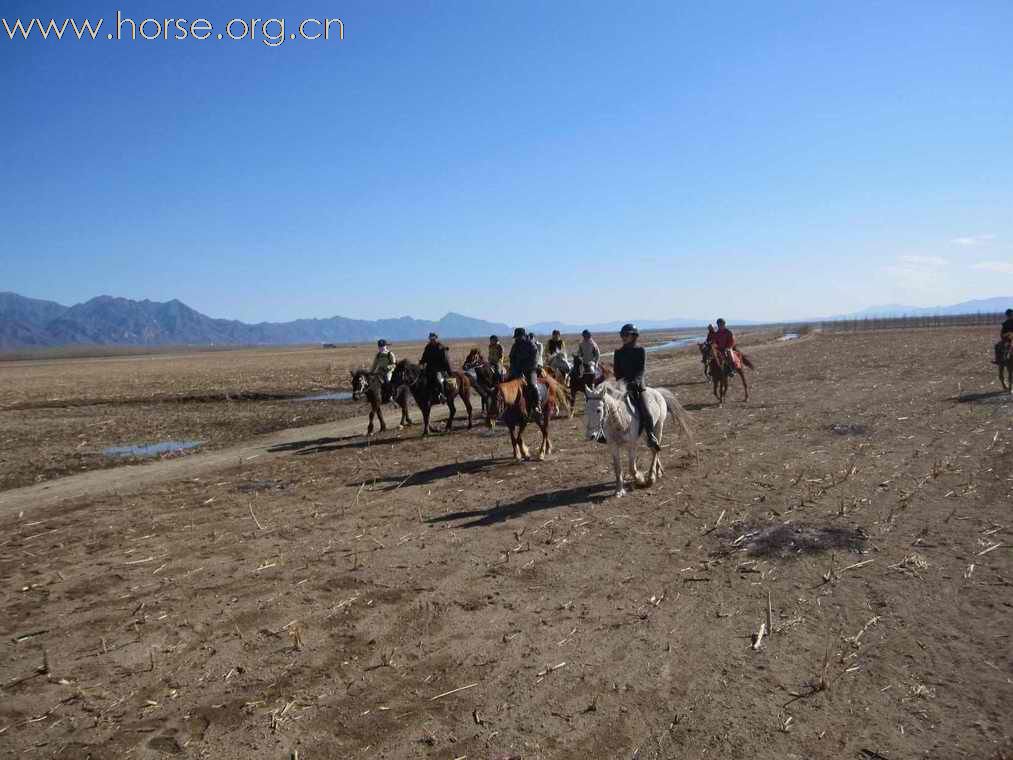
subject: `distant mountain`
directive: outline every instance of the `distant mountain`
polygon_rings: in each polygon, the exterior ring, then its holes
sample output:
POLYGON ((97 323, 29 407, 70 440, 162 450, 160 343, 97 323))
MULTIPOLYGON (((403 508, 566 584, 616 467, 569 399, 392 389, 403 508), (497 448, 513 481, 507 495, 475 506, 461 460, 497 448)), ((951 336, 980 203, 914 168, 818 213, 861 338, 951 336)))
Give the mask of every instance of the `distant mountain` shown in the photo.
POLYGON ((66 312, 67 307, 51 301, 28 298, 9 292, 0 292, 0 346, 39 346, 50 345, 45 332, 46 325, 66 312))
POLYGON ((838 319, 887 318, 895 317, 949 315, 1004 312, 1008 308, 1013 308, 1013 296, 972 300, 946 306, 920 307, 893 304, 874 306, 855 312, 830 318, 838 319))
POLYGON ((265 322, 253 324, 232 320, 211 318, 174 299, 168 302, 140 301, 108 296, 100 296, 71 307, 24 297, 4 292, 0 297, 0 349, 75 344, 102 345, 279 345, 329 342, 340 343, 371 341, 383 337, 393 341, 422 339, 432 330, 444 337, 477 337, 509 331, 507 326, 450 312, 438 321, 415 319, 409 316, 373 321, 350 319, 338 316, 322 319, 303 319, 282 323, 265 322))

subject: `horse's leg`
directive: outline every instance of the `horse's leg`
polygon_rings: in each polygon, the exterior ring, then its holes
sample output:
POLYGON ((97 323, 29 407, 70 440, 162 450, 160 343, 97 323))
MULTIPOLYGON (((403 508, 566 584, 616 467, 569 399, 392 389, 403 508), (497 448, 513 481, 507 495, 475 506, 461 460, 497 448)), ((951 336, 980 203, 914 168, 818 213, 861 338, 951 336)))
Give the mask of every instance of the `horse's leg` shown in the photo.
POLYGON ((461 397, 468 415, 468 421, 467 428, 472 430, 473 419, 472 421, 473 413, 473 409, 470 397, 470 387, 466 386, 461 390, 461 397))
POLYGON ((743 401, 748 401, 749 397, 749 391, 744 369, 738 373, 742 383, 744 390, 744 397, 743 401))
POLYGON ((372 436, 374 429, 374 411, 371 407, 369 414, 369 419, 367 431, 366 433, 367 437, 372 436))
POLYGON ((517 434, 516 427, 512 425, 508 425, 508 428, 510 436, 514 460, 518 462, 521 461, 522 453, 519 443, 519 437, 517 434))
POLYGON ((628 448, 628 458, 632 477, 634 485, 642 487, 646 485, 646 482, 642 473, 640 473, 637 467, 637 446, 634 444, 628 448))
POLYGON ((518 426, 517 438, 522 457, 526 460, 529 460, 531 456, 529 450, 523 440, 523 433, 526 427, 526 421, 522 419, 519 423, 518 426))
POLYGON ((541 444, 539 449, 538 458, 539 462, 544 460, 549 450, 548 425, 548 414, 546 409, 542 416, 542 421, 539 426, 542 437, 541 444))
POLYGON ((386 426, 382 411, 382 403, 377 402, 376 407, 376 413, 379 419, 380 425, 380 432, 386 431, 387 426, 386 426))
POLYGON ((450 432, 451 431, 456 412, 456 406, 454 400, 456 394, 452 392, 447 394, 447 404, 449 411, 448 417, 446 422, 445 431, 450 432))
POLYGON ((430 417, 431 409, 430 403, 426 402, 419 407, 423 418, 423 437, 428 437, 430 430, 429 421, 430 417))
POLYGON ((613 464, 616 482, 616 490, 614 495, 618 498, 625 495, 625 489, 623 479, 621 456, 620 450, 618 446, 612 446, 613 464))

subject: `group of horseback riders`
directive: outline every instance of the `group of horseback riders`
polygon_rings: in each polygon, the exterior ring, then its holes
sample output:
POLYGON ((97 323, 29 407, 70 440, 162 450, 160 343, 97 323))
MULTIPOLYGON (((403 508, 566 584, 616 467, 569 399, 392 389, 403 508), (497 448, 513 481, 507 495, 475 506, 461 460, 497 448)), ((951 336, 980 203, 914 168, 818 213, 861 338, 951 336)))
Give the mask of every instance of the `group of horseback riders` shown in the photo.
MULTIPOLYGON (((462 367, 465 372, 474 372, 477 366, 486 362, 493 368, 494 376, 502 380, 523 379, 526 404, 531 421, 538 422, 542 413, 538 395, 539 377, 543 376, 546 364, 562 360, 568 368, 570 364, 566 357, 566 344, 559 330, 553 330, 546 347, 533 334, 518 326, 514 331, 513 340, 508 357, 508 366, 504 368, 504 349, 497 335, 490 335, 486 358, 476 349, 472 351, 462 367)), ((652 449, 658 450, 660 446, 653 433, 653 419, 640 398, 645 385, 646 365, 646 351, 638 344, 639 332, 635 325, 627 323, 620 329, 623 345, 613 354, 613 366, 616 379, 624 381, 631 401, 637 406, 652 449)), ((427 377, 433 403, 443 403, 445 399, 445 382, 451 371, 448 349, 435 332, 430 334, 419 363, 427 377)), ((575 370, 592 386, 601 376, 598 369, 601 353, 589 330, 584 330, 573 357, 575 370)), ((397 361, 386 340, 380 339, 370 372, 382 378, 382 397, 385 404, 393 395, 391 382, 397 361)))

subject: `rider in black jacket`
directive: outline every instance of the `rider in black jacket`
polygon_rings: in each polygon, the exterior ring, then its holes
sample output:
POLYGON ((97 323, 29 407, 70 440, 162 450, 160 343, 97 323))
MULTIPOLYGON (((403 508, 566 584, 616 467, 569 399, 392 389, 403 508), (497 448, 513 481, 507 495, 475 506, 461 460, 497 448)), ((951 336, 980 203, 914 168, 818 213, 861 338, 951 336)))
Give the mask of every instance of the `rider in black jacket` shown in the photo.
POLYGON ((646 356, 645 349, 635 344, 640 334, 634 325, 628 323, 621 328, 620 335, 623 341, 623 346, 614 352, 614 370, 616 378, 625 381, 628 393, 637 406, 640 417, 642 428, 646 433, 649 447, 655 451, 660 451, 660 445, 654 432, 654 421, 641 394, 645 388, 646 356))
POLYGON ((537 359, 537 348, 523 328, 519 327, 514 330, 514 341, 509 354, 509 371, 511 380, 520 378, 526 380, 525 396, 530 418, 537 421, 541 415, 538 398, 536 365, 537 359))

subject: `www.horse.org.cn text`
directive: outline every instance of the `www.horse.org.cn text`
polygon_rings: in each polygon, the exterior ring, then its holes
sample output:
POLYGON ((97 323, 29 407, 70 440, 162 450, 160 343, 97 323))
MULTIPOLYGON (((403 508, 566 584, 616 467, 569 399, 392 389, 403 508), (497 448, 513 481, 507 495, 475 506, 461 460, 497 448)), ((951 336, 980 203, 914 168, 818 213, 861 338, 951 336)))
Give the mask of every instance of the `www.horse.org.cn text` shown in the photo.
POLYGON ((14 19, 0 18, 0 40, 5 35, 9 41, 26 41, 37 38, 47 41, 169 41, 207 40, 260 42, 269 47, 278 47, 286 42, 303 41, 342 41, 344 37, 344 23, 338 18, 307 18, 290 24, 283 18, 234 18, 218 26, 206 18, 184 19, 151 17, 139 20, 125 16, 117 9, 113 25, 106 25, 106 19, 49 18, 14 19))

